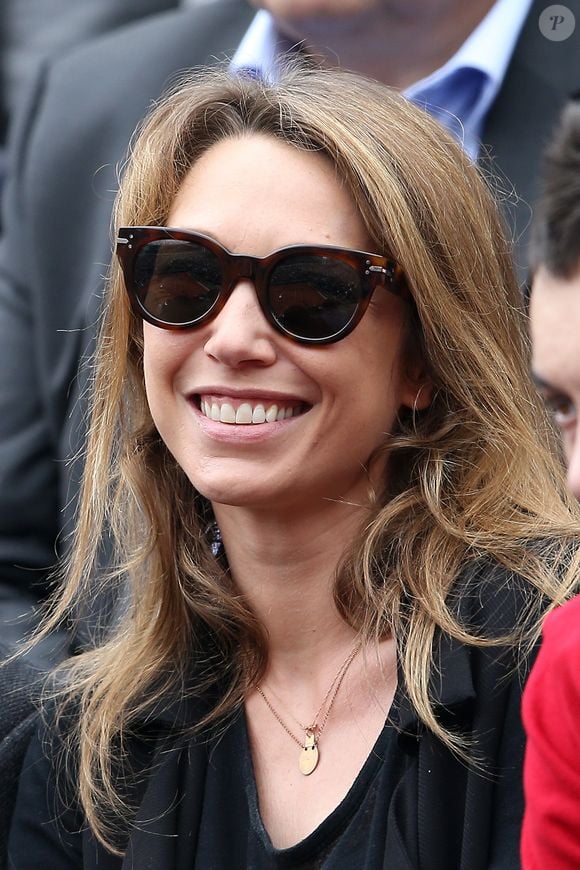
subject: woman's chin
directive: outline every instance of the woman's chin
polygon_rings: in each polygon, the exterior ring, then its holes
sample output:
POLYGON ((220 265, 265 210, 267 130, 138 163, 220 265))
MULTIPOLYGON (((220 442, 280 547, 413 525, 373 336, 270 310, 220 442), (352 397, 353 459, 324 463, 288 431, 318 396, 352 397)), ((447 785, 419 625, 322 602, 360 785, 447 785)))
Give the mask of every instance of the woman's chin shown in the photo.
POLYGON ((251 509, 265 508, 279 503, 279 495, 270 491, 263 487, 247 482, 226 480, 222 481, 206 481, 192 480, 195 489, 213 504, 251 509))

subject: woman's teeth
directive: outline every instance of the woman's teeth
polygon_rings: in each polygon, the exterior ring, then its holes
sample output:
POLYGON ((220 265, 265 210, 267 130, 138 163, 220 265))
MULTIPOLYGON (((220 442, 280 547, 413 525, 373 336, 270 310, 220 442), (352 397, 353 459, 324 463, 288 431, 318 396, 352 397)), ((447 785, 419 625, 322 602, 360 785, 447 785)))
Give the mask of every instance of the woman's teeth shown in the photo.
POLYGON ((203 415, 215 421, 230 424, 253 424, 270 423, 290 418, 301 413, 301 405, 290 405, 255 403, 243 402, 236 408, 228 402, 219 402, 200 398, 200 408, 203 415))

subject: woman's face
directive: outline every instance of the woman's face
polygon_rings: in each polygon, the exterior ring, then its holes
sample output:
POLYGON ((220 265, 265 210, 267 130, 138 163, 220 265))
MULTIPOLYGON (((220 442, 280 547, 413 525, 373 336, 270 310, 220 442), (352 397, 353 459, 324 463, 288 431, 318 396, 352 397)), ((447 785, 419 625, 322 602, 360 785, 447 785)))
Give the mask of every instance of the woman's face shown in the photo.
MULTIPOLYGON (((309 509, 329 498, 365 504, 368 490, 367 460, 393 429, 400 405, 413 406, 417 395, 420 364, 404 355, 405 302, 379 286, 358 327, 340 342, 322 346, 301 345, 274 330, 261 312, 251 281, 241 279, 216 319, 192 331, 167 331, 144 322, 144 362, 146 389, 151 412, 159 433, 195 488, 213 502, 267 510, 309 509), (230 419, 241 408, 241 416, 252 414, 256 420, 278 416, 273 422, 231 423, 211 418, 230 419)), ((209 234, 232 252, 262 257, 279 248, 294 244, 323 244, 363 250, 373 249, 349 192, 338 182, 332 164, 321 154, 303 152, 272 138, 256 135, 219 142, 203 155, 190 170, 170 210, 167 225, 209 234)))

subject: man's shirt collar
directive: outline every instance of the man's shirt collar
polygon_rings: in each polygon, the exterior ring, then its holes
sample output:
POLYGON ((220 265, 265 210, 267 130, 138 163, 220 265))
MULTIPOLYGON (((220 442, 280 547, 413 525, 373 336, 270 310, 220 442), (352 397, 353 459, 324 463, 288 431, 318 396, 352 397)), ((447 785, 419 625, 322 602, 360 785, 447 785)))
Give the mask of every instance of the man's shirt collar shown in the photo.
POLYGON ((475 160, 479 151, 479 141, 486 116, 500 89, 520 34, 531 7, 532 0, 498 0, 453 56, 441 67, 428 76, 412 85, 404 92, 407 97, 427 110, 458 138, 469 155, 475 160))
MULTIPOLYGON (((448 129, 462 141, 463 146, 473 159, 477 158, 483 122, 500 88, 523 25, 530 10, 532 0, 496 0, 495 4, 453 56, 438 70, 406 89, 405 95, 431 113, 448 129)), ((271 14, 261 9, 256 15, 232 59, 231 66, 233 70, 246 70, 267 80, 275 80, 278 73, 278 60, 280 56, 291 51, 294 47, 291 41, 281 35, 271 14)))
POLYGON ((278 75, 278 58, 292 50, 293 46, 290 40, 279 33, 273 16, 265 10, 260 10, 254 18, 238 47, 231 61, 230 67, 231 71, 248 71, 260 77, 266 81, 275 81, 278 75))

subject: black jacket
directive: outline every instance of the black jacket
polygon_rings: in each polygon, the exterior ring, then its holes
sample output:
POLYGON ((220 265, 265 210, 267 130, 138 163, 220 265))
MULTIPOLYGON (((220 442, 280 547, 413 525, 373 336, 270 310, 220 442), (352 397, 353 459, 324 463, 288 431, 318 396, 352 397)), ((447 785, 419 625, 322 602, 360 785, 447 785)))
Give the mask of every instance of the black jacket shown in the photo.
MULTIPOLYGON (((401 683, 391 716, 400 729, 399 748, 405 760, 388 809, 388 831, 384 850, 386 870, 514 870, 519 867, 519 836, 523 805, 521 778, 524 738, 520 717, 520 700, 524 671, 514 672, 515 656, 512 648, 469 648, 443 635, 437 635, 436 652, 440 675, 433 680, 432 691, 439 719, 472 741, 480 763, 479 768, 459 760, 420 724, 401 683)), ((140 727, 140 738, 133 743, 131 757, 134 768, 143 771, 153 762, 153 770, 137 788, 138 815, 124 860, 106 852, 87 831, 75 835, 74 852, 83 855, 82 862, 56 861, 53 852, 49 853, 51 870, 190 870, 194 867, 208 757, 207 745, 176 736, 176 727, 192 722, 197 706, 193 700, 176 699, 140 727)), ((462 620, 474 630, 497 636, 513 628, 523 602, 522 583, 499 569, 480 566, 467 572, 456 587, 455 600, 462 620)), ((18 854, 23 843, 33 843, 24 826, 12 843, 12 869, 30 870, 47 862, 34 863, 35 856, 18 854)), ((62 825, 72 831, 82 826, 82 819, 71 810, 62 825)), ((16 817, 28 819, 35 808, 20 805, 16 817)), ((246 870, 233 866, 215 870, 246 870)), ((47 788, 43 781, 39 794, 47 788)))

